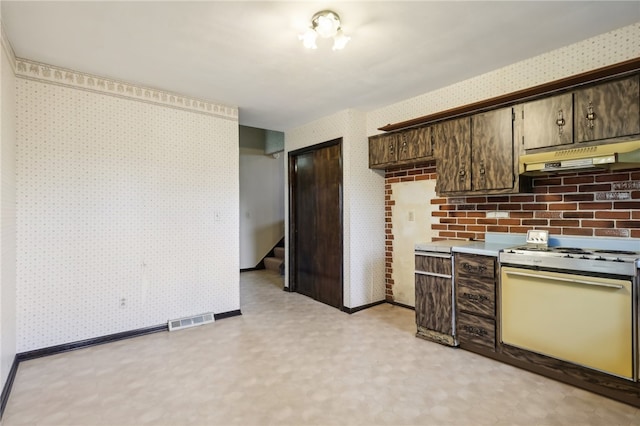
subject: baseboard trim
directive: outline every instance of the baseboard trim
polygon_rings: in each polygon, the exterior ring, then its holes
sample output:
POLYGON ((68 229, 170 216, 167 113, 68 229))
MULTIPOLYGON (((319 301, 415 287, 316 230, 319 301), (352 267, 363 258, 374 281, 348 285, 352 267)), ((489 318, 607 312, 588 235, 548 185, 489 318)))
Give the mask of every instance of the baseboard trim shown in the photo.
POLYGON ((382 300, 380 301, 379 301, 353 308, 349 308, 345 306, 342 307, 342 311, 343 311, 349 314, 352 314, 362 310, 386 303, 388 302, 386 300, 382 300))
POLYGON ((215 320, 218 320, 242 315, 241 310, 233 310, 235 311, 230 311, 222 313, 216 314, 214 314, 214 315, 215 320))
POLYGON ((20 360, 19 362, 17 355, 14 358, 13 362, 0 396, 0 419, 1 421, 6 406, 8 401, 9 397, 17 372, 20 360))
POLYGON ((168 330, 168 324, 166 324, 122 332, 74 342, 34 350, 20 353, 17 356, 19 361, 24 361, 84 348, 144 335, 168 330))
POLYGON ((283 291, 288 292, 292 292, 294 291, 290 288, 292 287, 286 286, 284 288, 283 286, 283 291))
POLYGON ((240 269, 240 273, 247 272, 262 270, 266 269, 264 267, 263 265, 261 268, 259 264, 258 266, 251 268, 244 268, 240 269))
POLYGON ((404 308, 415 311, 415 307, 397 302, 395 301, 391 301, 387 300, 386 302, 392 305, 404 308))

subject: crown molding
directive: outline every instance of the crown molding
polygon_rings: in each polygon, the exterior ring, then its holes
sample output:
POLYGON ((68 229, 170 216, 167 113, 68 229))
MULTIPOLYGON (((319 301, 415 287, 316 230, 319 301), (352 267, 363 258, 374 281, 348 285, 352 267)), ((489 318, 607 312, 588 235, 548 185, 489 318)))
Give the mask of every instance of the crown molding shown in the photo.
POLYGON ((238 108, 211 102, 174 93, 128 83, 116 80, 80 72, 21 58, 16 58, 15 73, 17 77, 49 83, 143 102, 209 115, 238 122, 238 108))
POLYGON ((10 64, 14 74, 16 73, 16 57, 14 51, 6 34, 4 29, 4 25, 0 19, 0 41, 2 48, 8 56, 10 64))

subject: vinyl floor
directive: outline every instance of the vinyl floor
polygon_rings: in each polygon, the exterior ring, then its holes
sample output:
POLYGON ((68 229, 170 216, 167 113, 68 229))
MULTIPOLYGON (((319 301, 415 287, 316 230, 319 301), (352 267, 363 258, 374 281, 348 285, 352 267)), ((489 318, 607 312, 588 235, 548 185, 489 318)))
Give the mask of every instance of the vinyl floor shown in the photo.
POLYGON ((414 312, 405 308, 384 304, 349 315, 298 294, 282 291, 282 277, 268 270, 241 273, 241 316, 224 319, 208 325, 178 331, 157 333, 24 362, 20 366, 2 422, 3 426, 30 425, 466 425, 640 425, 639 409, 467 352, 415 338, 414 312))

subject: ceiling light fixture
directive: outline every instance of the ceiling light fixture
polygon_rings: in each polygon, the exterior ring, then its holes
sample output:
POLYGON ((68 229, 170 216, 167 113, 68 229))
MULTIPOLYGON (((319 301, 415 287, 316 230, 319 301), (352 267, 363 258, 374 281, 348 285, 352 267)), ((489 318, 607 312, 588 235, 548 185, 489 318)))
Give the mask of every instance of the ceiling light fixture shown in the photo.
POLYGON ((333 37, 334 42, 333 46, 333 50, 340 50, 344 48, 351 38, 346 36, 341 29, 341 22, 338 14, 330 10, 325 10, 315 13, 311 20, 311 27, 303 34, 298 37, 302 40, 304 47, 311 49, 317 49, 316 41, 318 36, 325 38, 333 37))

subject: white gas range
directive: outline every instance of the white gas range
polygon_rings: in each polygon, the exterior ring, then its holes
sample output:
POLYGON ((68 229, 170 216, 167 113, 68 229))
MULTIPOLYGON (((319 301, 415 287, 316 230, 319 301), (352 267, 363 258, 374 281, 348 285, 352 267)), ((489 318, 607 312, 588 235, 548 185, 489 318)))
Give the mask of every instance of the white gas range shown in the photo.
POLYGON ((636 240, 619 240, 588 238, 558 238, 551 245, 547 230, 528 231, 526 244, 506 249, 499 254, 500 265, 501 311, 502 324, 501 339, 503 343, 607 373, 630 380, 638 380, 638 285, 638 260, 640 256, 640 243, 636 240))

